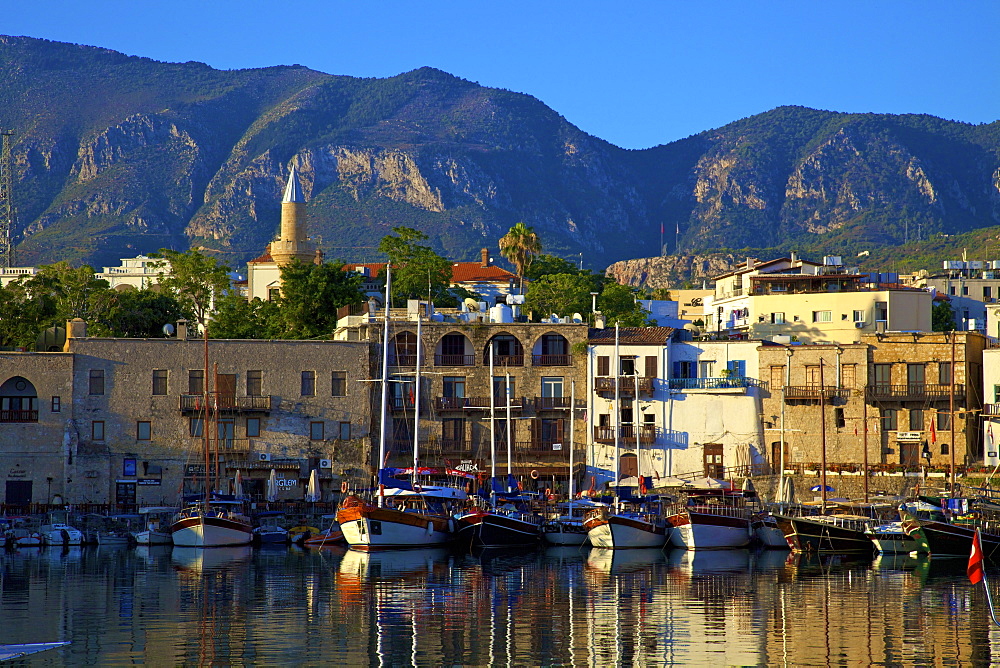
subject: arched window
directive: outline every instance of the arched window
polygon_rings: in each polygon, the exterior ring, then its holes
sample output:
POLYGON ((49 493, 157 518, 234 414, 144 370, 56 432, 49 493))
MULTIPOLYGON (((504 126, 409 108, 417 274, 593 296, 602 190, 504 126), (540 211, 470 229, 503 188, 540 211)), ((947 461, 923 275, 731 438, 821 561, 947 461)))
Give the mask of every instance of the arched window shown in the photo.
POLYGON ((488 366, 490 358, 490 350, 492 344, 494 363, 497 366, 523 366, 524 362, 524 352, 521 342, 515 336, 508 334, 497 334, 490 339, 485 348, 484 353, 483 364, 488 366))
POLYGON ((572 363, 567 339, 560 334, 550 333, 542 336, 536 343, 533 350, 533 366, 566 366, 572 363))
POLYGON ((390 343, 390 364, 397 366, 407 366, 411 367, 416 365, 417 355, 417 338, 415 333, 408 331, 404 331, 397 334, 390 343))
POLYGON ((442 337, 438 343, 435 352, 435 366, 471 366, 475 364, 475 358, 474 349, 468 337, 460 333, 449 333, 442 337))
POLYGON ((0 387, 0 423, 21 423, 38 421, 38 399, 36 390, 31 382, 21 376, 15 376, 4 382, 0 387))

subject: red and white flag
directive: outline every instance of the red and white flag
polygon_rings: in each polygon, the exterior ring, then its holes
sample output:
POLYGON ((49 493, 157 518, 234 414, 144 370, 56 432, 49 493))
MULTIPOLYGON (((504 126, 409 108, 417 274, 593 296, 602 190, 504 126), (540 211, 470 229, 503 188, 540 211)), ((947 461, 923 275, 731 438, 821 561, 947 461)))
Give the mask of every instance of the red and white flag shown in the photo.
POLYGON ((972 584, 978 584, 984 580, 983 557, 982 545, 981 544, 979 530, 977 529, 974 535, 970 556, 967 569, 967 574, 972 584))

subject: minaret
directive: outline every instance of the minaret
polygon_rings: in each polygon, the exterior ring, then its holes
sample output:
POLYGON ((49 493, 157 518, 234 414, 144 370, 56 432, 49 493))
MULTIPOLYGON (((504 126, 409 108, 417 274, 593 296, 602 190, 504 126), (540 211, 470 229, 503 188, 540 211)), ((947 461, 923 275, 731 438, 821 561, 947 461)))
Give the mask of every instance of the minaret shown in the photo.
POLYGON ((314 261, 315 253, 307 239, 304 210, 305 210, 305 201, 294 164, 291 169, 284 193, 281 212, 281 223, 279 237, 270 244, 270 255, 278 266, 284 266, 296 259, 306 264, 314 261))

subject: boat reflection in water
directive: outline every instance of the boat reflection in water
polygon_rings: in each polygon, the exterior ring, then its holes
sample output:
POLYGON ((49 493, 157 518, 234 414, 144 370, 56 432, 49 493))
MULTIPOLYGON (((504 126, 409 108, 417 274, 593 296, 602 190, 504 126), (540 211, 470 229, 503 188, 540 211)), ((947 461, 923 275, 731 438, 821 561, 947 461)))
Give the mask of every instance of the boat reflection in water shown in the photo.
POLYGON ((408 579, 425 577, 435 569, 436 565, 446 563, 451 554, 447 547, 437 547, 435 548, 420 548, 408 550, 396 550, 376 552, 365 552, 357 550, 346 550, 341 558, 338 570, 338 579, 351 578, 364 582, 375 580, 408 579))
POLYGON ((720 574, 731 573, 746 574, 750 572, 750 551, 746 549, 735 549, 731 550, 674 550, 669 554, 668 563, 672 566, 693 574, 720 574))
POLYGON ((206 572, 239 565, 243 566, 242 562, 249 561, 252 555, 252 548, 248 545, 243 546, 207 548, 174 546, 171 551, 171 559, 173 564, 178 571, 206 572))

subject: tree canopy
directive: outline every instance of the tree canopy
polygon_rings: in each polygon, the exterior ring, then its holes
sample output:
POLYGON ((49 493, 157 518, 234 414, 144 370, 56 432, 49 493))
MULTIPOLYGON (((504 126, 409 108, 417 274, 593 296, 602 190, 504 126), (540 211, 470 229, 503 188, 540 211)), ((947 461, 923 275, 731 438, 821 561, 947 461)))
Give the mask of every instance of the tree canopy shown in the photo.
POLYGON ((526 225, 522 222, 517 222, 499 241, 500 250, 502 255, 515 266, 516 272, 521 279, 521 287, 523 292, 523 281, 526 272, 530 266, 533 258, 541 252, 542 246, 540 238, 533 228, 526 225))
POLYGON ((443 306, 455 299, 448 294, 452 276, 452 266, 450 261, 437 253, 431 247, 418 243, 429 238, 426 234, 418 230, 403 226, 393 227, 393 235, 384 236, 379 244, 379 250, 387 255, 392 269, 391 293, 393 304, 398 307, 403 307, 408 299, 430 299, 443 306))
POLYGON ((158 255, 168 262, 161 263, 159 282, 162 289, 176 299, 186 311, 190 313, 199 324, 205 325, 214 303, 230 289, 229 267, 215 258, 193 249, 184 252, 162 249, 158 255))

